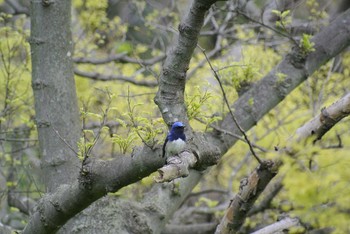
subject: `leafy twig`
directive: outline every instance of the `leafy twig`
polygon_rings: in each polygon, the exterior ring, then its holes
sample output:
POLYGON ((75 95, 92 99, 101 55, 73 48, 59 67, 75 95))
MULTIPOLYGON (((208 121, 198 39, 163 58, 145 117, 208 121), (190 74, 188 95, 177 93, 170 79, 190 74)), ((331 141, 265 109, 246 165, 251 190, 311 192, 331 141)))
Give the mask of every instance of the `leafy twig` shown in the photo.
POLYGON ((112 99, 110 92, 107 90, 106 92, 108 96, 108 103, 106 109, 103 111, 102 109, 103 114, 102 123, 101 123, 96 136, 94 139, 93 144, 89 147, 87 152, 86 155, 88 156, 91 152, 94 147, 99 139, 102 131, 102 129, 105 125, 107 121, 107 115, 109 111, 112 99))
POLYGON ((128 87, 127 100, 129 112, 130 114, 129 113, 130 120, 132 124, 135 129, 135 131, 136 133, 144 144, 151 149, 153 149, 153 146, 148 144, 147 142, 142 136, 139 131, 137 127, 136 121, 133 115, 134 110, 135 106, 133 108, 131 105, 130 94, 129 85, 128 87))

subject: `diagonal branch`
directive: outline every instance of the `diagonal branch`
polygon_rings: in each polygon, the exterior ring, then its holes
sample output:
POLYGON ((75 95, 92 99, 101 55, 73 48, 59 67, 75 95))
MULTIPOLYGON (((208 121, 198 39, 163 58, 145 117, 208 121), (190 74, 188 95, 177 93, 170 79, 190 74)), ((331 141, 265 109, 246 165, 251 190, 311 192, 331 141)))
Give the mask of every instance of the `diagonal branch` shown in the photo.
POLYGON ((322 109, 320 114, 305 124, 296 131, 297 140, 305 139, 313 136, 314 138, 313 142, 319 140, 337 123, 342 119, 350 115, 350 93, 349 93, 334 103, 330 106, 322 109))
POLYGON ((248 214, 249 211, 259 196, 268 184, 273 178, 277 174, 278 164, 271 161, 262 161, 258 167, 250 174, 248 178, 241 180, 240 189, 239 193, 234 197, 226 211, 225 215, 216 230, 215 234, 221 234, 236 233, 240 228, 248 214))
POLYGON ((33 233, 39 234, 44 233, 52 233, 56 231, 71 218, 91 204, 91 203, 104 196, 109 192, 114 192, 127 185, 135 182, 155 171, 164 164, 163 158, 155 156, 152 150, 147 147, 133 155, 119 158, 109 161, 87 160, 78 179, 69 184, 60 186, 55 193, 47 195, 39 201, 36 210, 32 217, 22 234, 33 233))

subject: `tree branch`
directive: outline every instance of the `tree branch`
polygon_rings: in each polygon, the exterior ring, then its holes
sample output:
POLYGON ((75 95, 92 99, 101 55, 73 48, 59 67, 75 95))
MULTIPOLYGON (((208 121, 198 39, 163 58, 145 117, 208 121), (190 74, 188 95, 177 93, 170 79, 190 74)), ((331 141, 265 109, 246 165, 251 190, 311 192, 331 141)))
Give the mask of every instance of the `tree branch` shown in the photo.
POLYGON ((217 224, 217 223, 203 223, 199 224, 195 224, 183 225, 178 225, 172 224, 166 225, 166 227, 162 234, 180 234, 178 233, 185 234, 199 234, 206 233, 210 232, 211 233, 214 231, 217 224))
POLYGON ((253 205, 256 200, 271 180, 277 173, 278 167, 279 165, 271 161, 262 161, 258 167, 250 174, 248 178, 241 180, 240 190, 238 194, 234 197, 223 218, 217 228, 215 233, 218 234, 234 233, 238 231, 243 223, 248 214, 249 211, 253 205))
POLYGON ((74 72, 75 74, 80 76, 82 77, 89 78, 94 80, 103 81, 111 81, 115 80, 117 81, 126 82, 140 86, 151 87, 155 87, 159 84, 158 83, 157 81, 147 81, 143 80, 139 81, 135 79, 135 76, 129 77, 121 75, 106 75, 101 73, 95 72, 90 72, 82 71, 76 68, 75 67, 74 72))
POLYGON ((78 64, 85 63, 87 63, 97 65, 105 64, 113 62, 125 63, 129 63, 140 64, 144 66, 150 66, 161 61, 165 58, 165 55, 163 55, 149 59, 143 60, 144 59, 132 58, 126 55, 126 53, 120 53, 122 54, 110 55, 109 57, 103 58, 93 58, 79 57, 73 58, 73 61, 78 64))
POLYGON ((289 228, 300 225, 299 219, 287 217, 275 223, 265 227, 259 230, 252 233, 253 234, 272 234, 281 232, 289 228))
POLYGON ((349 93, 334 103, 330 106, 322 109, 320 114, 305 124, 296 131, 296 135, 297 141, 308 138, 312 136, 314 140, 313 139, 314 144, 317 140, 319 140, 337 123, 342 119, 350 115, 350 93, 349 93))
POLYGON ((5 0, 5 1, 14 11, 13 15, 14 14, 22 14, 29 15, 29 11, 27 7, 22 6, 18 1, 14 0, 5 0))
POLYGON ((73 181, 71 185, 63 185, 57 189, 55 193, 47 195, 40 200, 35 211, 22 234, 33 233, 39 234, 44 233, 52 233, 56 231, 71 218, 95 201, 110 192, 115 192, 125 186, 133 183, 149 175, 163 165, 164 162, 160 155, 155 155, 148 147, 144 147, 142 151, 138 152, 134 155, 126 156, 109 161, 101 161, 88 159, 80 175, 78 180, 73 181))
POLYGON ((272 186, 272 187, 269 192, 260 203, 256 206, 252 207, 252 208, 248 213, 248 214, 246 215, 251 216, 265 210, 266 209, 270 207, 272 201, 281 190, 283 188, 282 179, 278 179, 272 186))

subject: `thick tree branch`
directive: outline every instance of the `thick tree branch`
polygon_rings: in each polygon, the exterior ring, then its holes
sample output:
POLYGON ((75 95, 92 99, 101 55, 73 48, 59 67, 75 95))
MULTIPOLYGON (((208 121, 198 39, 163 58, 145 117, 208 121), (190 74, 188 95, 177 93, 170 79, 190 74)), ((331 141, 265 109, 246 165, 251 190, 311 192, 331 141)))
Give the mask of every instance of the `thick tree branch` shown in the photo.
POLYGON ((270 208, 271 203, 272 201, 281 190, 283 188, 282 179, 279 179, 279 180, 275 182, 269 192, 260 203, 256 206, 252 207, 252 208, 248 213, 248 214, 246 215, 251 216, 258 213, 263 211, 266 209, 270 208))
POLYGON ((241 181, 240 190, 238 194, 234 197, 223 218, 221 222, 217 228, 215 233, 219 234, 234 233, 238 231, 243 223, 248 214, 249 211, 253 205, 256 200, 271 180, 277 173, 278 168, 278 164, 274 163, 271 161, 263 161, 249 176, 241 181))
POLYGON ((158 158, 147 146, 142 151, 134 153, 136 155, 126 156, 110 161, 100 161, 94 160, 88 161, 80 173, 80 177, 69 185, 63 185, 57 189, 55 193, 46 195, 39 203, 34 214, 22 234, 29 234, 34 233, 38 234, 45 233, 52 233, 56 231, 71 218, 95 201, 110 192, 114 192, 125 186, 140 180, 155 171, 164 164, 164 160, 158 154, 158 158))
POLYGON ((168 182, 181 177, 185 177, 189 175, 189 170, 194 167, 196 162, 197 162, 197 158, 191 153, 184 151, 178 155, 172 156, 167 158, 167 162, 166 165, 159 169, 158 170, 159 175, 155 179, 156 182, 160 183, 164 182, 168 182))
MULTIPOLYGON (((216 1, 217 0, 194 0, 192 5, 185 19, 178 25, 179 33, 177 42, 172 50, 170 50, 165 61, 159 83, 159 89, 155 98, 154 99, 160 110, 166 123, 170 126, 174 121, 182 121, 188 126, 186 129, 186 133, 189 145, 193 145, 192 149, 195 153, 197 157, 201 157, 201 154, 209 154, 215 159, 219 153, 217 149, 209 146, 200 135, 194 135, 191 130, 186 113, 186 108, 184 102, 184 94, 186 79, 186 75, 194 50, 197 46, 199 33, 203 25, 205 14, 216 1)), ((172 179, 174 175, 179 174, 180 177, 187 175, 188 168, 193 168, 194 164, 197 160, 191 160, 178 160, 182 165, 169 164, 169 167, 160 170, 160 176, 158 181, 167 181, 172 179), (192 165, 188 164, 193 161, 192 165)), ((209 160, 211 164, 216 163, 216 160, 209 160)), ((192 155, 192 159, 196 156, 192 155)))

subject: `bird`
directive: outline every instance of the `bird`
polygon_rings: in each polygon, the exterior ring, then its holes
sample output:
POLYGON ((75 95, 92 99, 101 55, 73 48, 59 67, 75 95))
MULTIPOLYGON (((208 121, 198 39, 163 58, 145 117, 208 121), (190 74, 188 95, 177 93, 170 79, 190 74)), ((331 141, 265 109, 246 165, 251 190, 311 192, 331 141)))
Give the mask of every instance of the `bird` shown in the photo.
POLYGON ((165 141, 163 145, 163 152, 162 157, 175 155, 180 153, 185 147, 186 145, 186 136, 184 132, 185 125, 181 122, 177 121, 172 126, 170 130, 165 139, 165 141))

